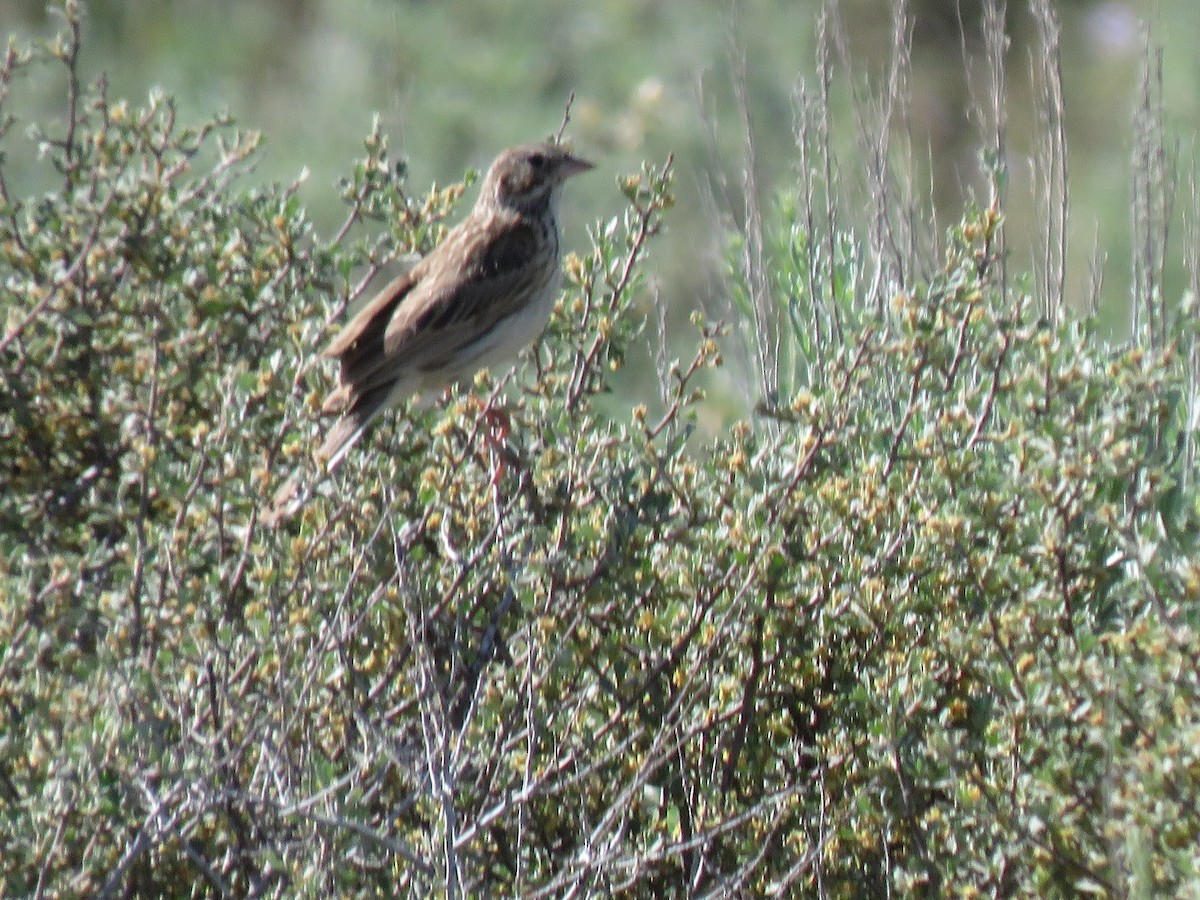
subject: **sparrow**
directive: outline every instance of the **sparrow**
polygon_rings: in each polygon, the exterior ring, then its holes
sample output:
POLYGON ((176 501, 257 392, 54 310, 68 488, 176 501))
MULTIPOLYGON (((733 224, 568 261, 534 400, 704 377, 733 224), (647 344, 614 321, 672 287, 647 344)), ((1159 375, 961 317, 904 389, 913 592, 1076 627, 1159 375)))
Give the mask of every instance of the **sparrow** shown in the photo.
POLYGON ((442 389, 472 376, 477 370, 508 361, 539 337, 550 318, 561 280, 560 239, 556 207, 565 181, 595 167, 556 143, 540 142, 519 145, 502 152, 489 167, 473 210, 427 257, 383 288, 344 327, 322 354, 339 362, 338 384, 323 403, 323 413, 338 416, 316 454, 328 472, 334 471, 381 411, 408 397, 442 389))

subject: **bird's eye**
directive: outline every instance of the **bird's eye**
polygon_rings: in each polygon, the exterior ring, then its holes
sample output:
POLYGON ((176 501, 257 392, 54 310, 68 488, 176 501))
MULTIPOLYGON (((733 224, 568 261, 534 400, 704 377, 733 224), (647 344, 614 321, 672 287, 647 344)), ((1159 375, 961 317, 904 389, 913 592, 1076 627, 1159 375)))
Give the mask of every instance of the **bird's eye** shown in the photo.
POLYGON ((530 156, 528 161, 533 168, 538 169, 542 168, 546 161, 546 157, 541 152, 535 152, 530 156))

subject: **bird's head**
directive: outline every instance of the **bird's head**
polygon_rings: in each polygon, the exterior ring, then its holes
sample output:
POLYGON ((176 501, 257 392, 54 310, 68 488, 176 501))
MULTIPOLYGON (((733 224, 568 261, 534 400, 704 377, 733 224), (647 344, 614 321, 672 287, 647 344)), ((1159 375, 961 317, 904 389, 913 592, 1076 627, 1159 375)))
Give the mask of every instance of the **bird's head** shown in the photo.
POLYGON ((482 202, 526 213, 552 206, 563 183, 569 178, 593 168, 593 164, 573 155, 561 145, 545 142, 520 145, 506 150, 493 162, 486 176, 480 198, 482 202))

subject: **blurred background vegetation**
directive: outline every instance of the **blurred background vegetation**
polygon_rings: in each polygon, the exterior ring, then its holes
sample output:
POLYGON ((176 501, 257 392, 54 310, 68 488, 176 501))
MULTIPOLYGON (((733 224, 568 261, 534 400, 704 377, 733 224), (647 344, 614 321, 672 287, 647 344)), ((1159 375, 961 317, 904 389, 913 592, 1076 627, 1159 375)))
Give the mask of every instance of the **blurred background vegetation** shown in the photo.
MULTIPOLYGON (((108 74, 112 95, 140 99, 156 84, 179 100, 182 122, 226 109, 245 127, 263 132, 266 150, 256 172, 265 181, 290 181, 307 169, 300 197, 321 229, 331 229, 341 210, 335 181, 359 152, 375 112, 396 155, 407 160, 413 191, 458 179, 467 167, 484 167, 500 147, 555 130, 570 92, 577 94, 569 134, 580 149, 601 164, 604 174, 574 186, 567 219, 569 246, 585 246, 584 223, 611 217, 621 206, 611 176, 675 152, 680 210, 653 265, 662 297, 680 322, 697 305, 723 310, 724 248, 740 214, 722 199, 721 183, 742 184, 746 142, 734 86, 744 80, 757 190, 768 207, 793 184, 797 158, 792 131, 797 87, 813 80, 820 2, 602 0, 584 5, 472 0, 279 0, 245 3, 228 0, 99 0, 89 5, 83 72, 108 74)), ((1169 134, 1191 135, 1200 116, 1200 61, 1179 36, 1200 34, 1200 6, 1191 0, 1061 0, 1059 8, 1071 204, 1067 296, 1081 302, 1098 245, 1105 263, 1101 323, 1118 335, 1126 328, 1130 278, 1129 169, 1132 115, 1147 32, 1164 44, 1164 100, 1169 134)), ((975 101, 966 73, 982 69, 978 0, 914 0, 910 134, 939 222, 956 222, 963 201, 982 191, 976 129, 966 112, 975 101)), ((1024 4, 1009 4, 1009 234, 1019 271, 1041 231, 1030 185, 1039 114, 1028 84, 1037 42, 1024 4)), ((882 0, 844 0, 840 6, 845 65, 829 106, 837 142, 853 145, 856 132, 852 95, 883 75, 890 50, 891 14, 882 0)), ((28 36, 54 31, 42 0, 8 0, 0 6, 0 31, 28 36)), ((1184 285, 1177 271, 1166 295, 1178 297, 1184 285)))

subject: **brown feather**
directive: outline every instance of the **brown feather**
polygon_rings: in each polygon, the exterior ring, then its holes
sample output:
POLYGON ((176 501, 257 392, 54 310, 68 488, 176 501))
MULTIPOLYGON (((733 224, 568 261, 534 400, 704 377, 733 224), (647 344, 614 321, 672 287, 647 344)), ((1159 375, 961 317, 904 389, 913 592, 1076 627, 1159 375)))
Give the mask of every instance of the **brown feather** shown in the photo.
POLYGON ((333 468, 373 419, 393 398, 455 382, 494 358, 506 358, 538 334, 548 316, 558 272, 558 233, 553 200, 564 179, 592 167, 552 144, 533 144, 507 150, 490 168, 474 210, 424 260, 386 286, 345 327, 322 354, 340 361, 339 384, 326 400, 323 409, 343 416, 331 429, 318 453, 333 468))
POLYGON ((385 328, 395 308, 411 290, 420 275, 419 265, 395 278, 386 286, 343 327, 336 337, 322 353, 325 358, 336 358, 342 355, 369 330, 381 327, 385 328))

